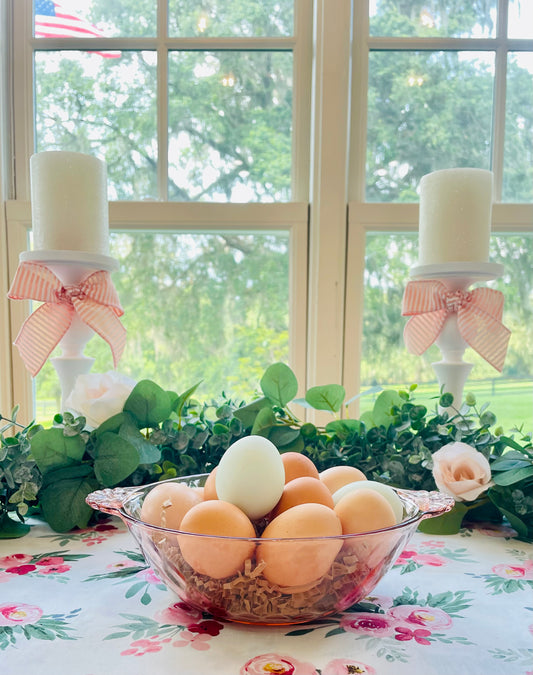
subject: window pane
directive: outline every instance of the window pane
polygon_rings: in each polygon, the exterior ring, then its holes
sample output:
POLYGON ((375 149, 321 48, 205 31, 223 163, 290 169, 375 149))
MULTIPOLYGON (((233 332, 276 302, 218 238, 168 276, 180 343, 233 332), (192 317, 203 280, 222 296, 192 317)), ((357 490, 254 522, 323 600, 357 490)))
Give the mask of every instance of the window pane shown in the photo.
POLYGON ((524 0, 509 0, 508 15, 508 36, 511 38, 533 38, 533 4, 524 0))
MULTIPOLYGON (((112 275, 125 313, 122 320, 128 332, 126 348, 117 370, 136 379, 151 378, 164 387, 181 393, 201 380, 197 393, 201 400, 219 399, 223 391, 229 396, 250 399, 265 369, 276 361, 289 361, 289 232, 278 232, 274 234, 222 232, 211 234, 137 232, 111 234, 111 254, 120 261, 120 269, 112 275)), ((36 398, 50 416, 59 410, 60 392, 58 378, 49 360, 36 378, 36 398)), ((106 342, 95 335, 88 343, 84 355, 97 358, 91 372, 105 372, 113 368, 110 349, 106 342)), ((43 410, 39 408, 38 413, 42 420, 43 410)))
POLYGON ((369 71, 366 197, 368 201, 417 201, 416 189, 422 176, 438 169, 458 167, 470 167, 490 169, 490 159, 494 70, 494 53, 470 52, 438 52, 372 51, 369 56, 369 71))
POLYGON ((107 161, 109 198, 113 200, 136 200, 157 197, 156 86, 156 57, 154 52, 120 52, 117 58, 108 58, 84 52, 35 52, 35 79, 36 151, 57 150, 80 152, 95 155, 107 161))
POLYGON ((510 53, 508 57, 506 100, 505 144, 502 200, 509 202, 533 202, 533 53, 529 52, 510 53))
POLYGON ((142 37, 155 36, 157 23, 156 17, 157 3, 152 0, 96 0, 61 0, 60 4, 47 0, 34 0, 34 33, 37 38, 75 37, 84 38, 107 37, 142 37))
POLYGON ((194 52, 171 52, 169 59, 169 200, 256 202, 286 201, 291 199, 292 90, 292 52, 194 52))
MULTIPOLYGON (((425 398, 433 410, 435 403, 429 398, 438 394, 439 388, 431 363, 441 359, 440 350, 434 344, 420 357, 407 352, 403 339, 403 328, 407 319, 401 316, 401 301, 410 270, 418 262, 417 234, 368 233, 366 244, 365 299, 363 337, 362 388, 372 385, 407 387, 413 383, 421 385, 417 398, 425 398)), ((464 361, 475 364, 465 386, 465 393, 473 390, 479 403, 490 402, 490 407, 506 431, 524 422, 524 432, 532 430, 533 390, 533 337, 530 328, 533 322, 533 309, 529 300, 533 291, 533 233, 517 235, 495 235, 491 236, 490 261, 504 265, 504 275, 499 279, 486 284, 503 292, 505 297, 503 322, 512 332, 503 372, 500 374, 470 348, 465 351, 464 361)), ((362 409, 371 408, 372 402, 362 398, 362 409)))
POLYGON ((245 0, 237 3, 224 0, 205 0, 199 4, 196 0, 169 0, 168 9, 169 36, 192 37, 200 35, 207 37, 254 37, 289 36, 293 34, 293 8, 294 0, 245 0))
POLYGON ((495 36, 497 9, 497 0, 489 0, 483 3, 473 2, 457 2, 457 0, 446 0, 439 2, 432 0, 369 0, 370 35, 375 36, 402 37, 430 37, 434 36, 447 37, 471 37, 478 38, 495 36))

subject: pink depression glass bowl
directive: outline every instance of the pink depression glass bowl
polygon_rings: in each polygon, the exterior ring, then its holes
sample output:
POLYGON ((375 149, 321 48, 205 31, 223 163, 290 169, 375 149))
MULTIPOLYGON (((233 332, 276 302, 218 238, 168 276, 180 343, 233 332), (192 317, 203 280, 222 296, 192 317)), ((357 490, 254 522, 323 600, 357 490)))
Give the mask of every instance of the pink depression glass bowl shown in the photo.
MULTIPOLYGON (((105 489, 91 493, 85 500, 92 508, 120 517, 128 527, 148 563, 163 582, 183 601, 218 618, 242 623, 264 625, 282 625, 308 622, 345 609, 366 597, 390 568, 411 537, 422 519, 436 516, 451 510, 455 501, 442 493, 396 490, 405 507, 403 521, 393 527, 361 534, 311 538, 267 539, 254 538, 245 540, 253 544, 252 553, 241 571, 229 578, 217 579, 195 572, 181 555, 179 540, 199 538, 217 554, 217 545, 232 540, 242 545, 242 538, 223 537, 188 533, 150 525, 139 519, 143 500, 156 483, 140 487, 105 489), (266 542, 280 549, 275 561, 285 560, 287 565, 298 565, 298 561, 313 560, 319 550, 335 539, 338 552, 327 572, 319 578, 304 586, 287 588, 270 583, 263 574, 265 563, 256 561, 258 545, 266 542)), ((172 479, 168 482, 182 482, 190 486, 204 486, 207 474, 172 479)))

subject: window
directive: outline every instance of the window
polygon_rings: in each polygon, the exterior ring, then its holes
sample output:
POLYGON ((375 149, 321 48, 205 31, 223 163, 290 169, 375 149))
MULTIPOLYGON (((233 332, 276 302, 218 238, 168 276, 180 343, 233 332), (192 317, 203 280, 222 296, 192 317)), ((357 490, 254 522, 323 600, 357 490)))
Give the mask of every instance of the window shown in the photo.
MULTIPOLYGON (((493 170, 495 180, 491 260, 504 262, 505 275, 491 283, 506 293, 505 323, 514 331, 503 375, 478 360, 468 383, 482 379, 489 388, 525 386, 526 418, 531 416, 532 345, 524 327, 531 319, 533 191, 533 26, 528 2, 497 0, 479 4, 418 0, 338 0, 332 12, 330 0, 247 0, 243 3, 127 0, 69 0, 71 13, 92 36, 85 38, 47 34, 40 17, 55 3, 13 0, 1 8, 12 39, 0 42, 8 64, 3 74, 2 141, 3 244, 9 279, 14 275, 19 253, 27 248, 31 217, 29 199, 29 158, 32 152, 53 149, 87 152, 107 160, 112 251, 121 263, 116 279, 130 336, 120 370, 184 390, 201 379, 200 397, 222 392, 248 397, 265 366, 277 359, 290 362, 302 387, 342 381, 350 397, 373 383, 437 387, 431 365, 435 348, 422 358, 410 357, 403 345, 399 300, 417 254, 418 186, 422 176, 441 167, 469 166, 493 170)), ((7 320, 1 333, 2 369, 10 375, 0 389, 3 410, 18 401, 30 417, 31 381, 10 344, 28 309, 24 303, 7 303, 3 292, 0 309, 7 320)), ((58 387, 49 363, 36 380, 38 399, 57 406, 58 387)), ((112 367, 108 346, 94 338, 85 351, 95 357, 97 371, 112 367)))

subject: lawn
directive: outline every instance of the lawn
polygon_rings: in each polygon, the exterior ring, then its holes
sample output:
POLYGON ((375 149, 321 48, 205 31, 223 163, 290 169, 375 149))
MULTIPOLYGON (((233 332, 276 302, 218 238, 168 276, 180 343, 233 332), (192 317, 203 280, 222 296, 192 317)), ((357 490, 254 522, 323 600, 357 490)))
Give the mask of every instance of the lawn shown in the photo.
MULTIPOLYGON (((524 432, 533 432, 533 384, 532 380, 498 379, 493 380, 468 381, 465 387, 465 394, 471 392, 476 396, 478 410, 484 403, 489 403, 489 410, 494 413, 497 419, 497 425, 501 425, 507 434, 514 428, 522 426, 524 432)), ((429 384, 419 385, 415 392, 416 402, 426 405, 432 411, 437 403, 435 398, 438 394, 438 384, 429 384)), ((361 412, 372 408, 373 400, 369 397, 362 397, 361 402, 361 412)), ((391 384, 390 389, 400 389, 404 387, 391 384)))

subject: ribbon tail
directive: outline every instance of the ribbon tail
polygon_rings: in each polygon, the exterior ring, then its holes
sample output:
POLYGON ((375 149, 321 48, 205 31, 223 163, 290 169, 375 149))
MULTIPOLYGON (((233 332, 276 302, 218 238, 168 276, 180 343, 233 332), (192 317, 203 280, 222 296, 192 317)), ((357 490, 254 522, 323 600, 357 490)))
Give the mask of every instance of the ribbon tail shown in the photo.
POLYGON ((499 372, 503 369, 511 331, 499 321, 476 306, 471 306, 466 309, 459 310, 457 318, 459 331, 464 340, 483 358, 499 372))
POLYGON ((114 367, 116 368, 125 348, 126 340, 126 330, 117 315, 117 311, 113 308, 102 305, 87 299, 79 301, 74 300, 74 306, 80 318, 84 322, 109 344, 113 357, 114 367))
POLYGON ((47 303, 42 305, 29 316, 22 326, 14 343, 17 347, 27 369, 33 377, 37 375, 53 350, 63 337, 70 327, 74 313, 73 308, 65 305, 59 305, 47 303))
POLYGON ((409 352, 417 355, 421 355, 433 344, 440 333, 447 317, 447 313, 445 309, 412 316, 404 327, 404 342, 409 352))

